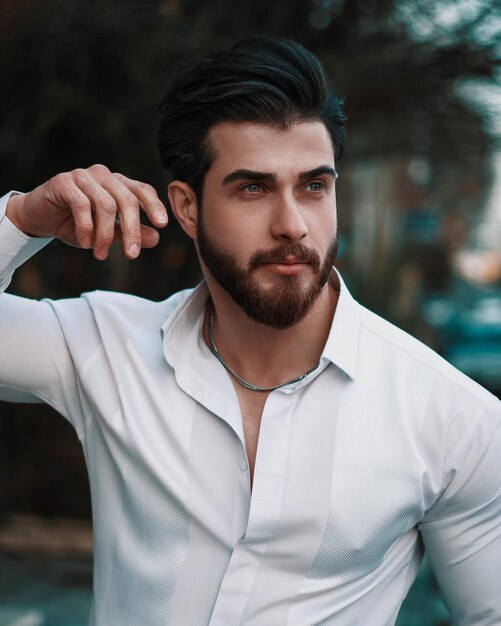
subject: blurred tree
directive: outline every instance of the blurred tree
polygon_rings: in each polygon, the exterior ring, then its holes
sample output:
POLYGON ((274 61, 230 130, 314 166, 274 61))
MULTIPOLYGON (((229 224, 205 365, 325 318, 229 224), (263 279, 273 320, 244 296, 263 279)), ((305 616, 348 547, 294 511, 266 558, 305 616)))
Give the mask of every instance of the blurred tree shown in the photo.
MULTIPOLYGON (((243 0, 237 7, 229 0, 209 4, 200 0, 167 0, 144 2, 137 0, 5 0, 0 28, 0 82, 2 86, 0 133, 1 188, 29 189, 57 172, 100 161, 114 169, 151 182, 161 191, 165 181, 155 150, 156 106, 173 74, 184 63, 247 36, 267 34, 295 38, 314 50, 327 65, 334 83, 347 97, 349 135, 346 154, 348 165, 371 159, 418 157, 430 174, 424 182, 429 204, 470 212, 473 198, 457 192, 460 186, 481 190, 488 175, 485 163, 490 141, 481 116, 466 104, 458 92, 458 84, 474 77, 492 78, 495 66, 497 4, 493 0, 459 1, 361 0, 296 0, 271 3, 261 0, 243 0)), ((159 298, 197 279, 196 258, 176 227, 170 229, 159 249, 146 255, 141 265, 126 263, 117 253, 107 268, 91 261, 82 266, 73 250, 48 252, 42 261, 61 271, 45 273, 38 285, 44 294, 68 295, 96 287, 130 290, 159 298), (77 280, 68 280, 68 265, 78 267, 77 280)), ((349 189, 341 183, 342 206, 351 207, 349 189)), ((344 212, 341 225, 348 234, 352 227, 352 217, 344 212)))

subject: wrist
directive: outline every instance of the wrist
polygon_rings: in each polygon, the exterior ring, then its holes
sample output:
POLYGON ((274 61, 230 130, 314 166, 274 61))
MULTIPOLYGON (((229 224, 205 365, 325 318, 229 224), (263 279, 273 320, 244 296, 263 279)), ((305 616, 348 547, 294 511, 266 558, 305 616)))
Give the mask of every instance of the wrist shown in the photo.
POLYGON ((8 199, 5 214, 5 215, 16 228, 25 234, 32 237, 37 237, 28 231, 22 219, 25 196, 24 194, 14 194, 8 199))

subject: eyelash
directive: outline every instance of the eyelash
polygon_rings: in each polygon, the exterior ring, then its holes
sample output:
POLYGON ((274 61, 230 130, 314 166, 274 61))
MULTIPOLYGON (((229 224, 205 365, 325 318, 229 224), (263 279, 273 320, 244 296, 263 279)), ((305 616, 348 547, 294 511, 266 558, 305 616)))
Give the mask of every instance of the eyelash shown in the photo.
POLYGON ((257 183, 248 183, 241 188, 241 191, 252 193, 257 193, 257 191, 253 191, 253 192, 248 189, 251 187, 257 187, 258 189, 258 191, 262 191, 263 187, 261 184, 257 183))
MULTIPOLYGON (((253 194, 261 192, 265 188, 259 183, 248 183, 241 187, 239 191, 246 192, 253 194), (249 187, 256 187, 257 189, 253 191, 250 191, 249 187)), ((309 187, 314 186, 312 185, 317 185, 318 187, 317 191, 311 193, 318 193, 326 188, 326 184, 321 181, 314 181, 307 183, 304 187, 305 191, 309 187)))
POLYGON ((319 187, 317 191, 323 191, 326 187, 325 183, 321 181, 312 181, 305 186, 305 189, 313 185, 317 185, 319 187))

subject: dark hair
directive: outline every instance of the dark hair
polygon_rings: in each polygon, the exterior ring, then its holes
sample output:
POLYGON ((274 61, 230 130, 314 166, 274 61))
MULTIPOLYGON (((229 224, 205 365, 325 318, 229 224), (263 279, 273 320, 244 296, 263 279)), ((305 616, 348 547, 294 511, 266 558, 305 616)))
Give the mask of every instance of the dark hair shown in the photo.
POLYGON ((212 126, 223 121, 250 121, 267 123, 284 128, 301 121, 317 120, 324 123, 330 135, 336 159, 342 155, 344 136, 344 117, 341 100, 328 88, 326 73, 319 60, 310 52, 295 42, 271 38, 255 38, 242 41, 228 50, 211 55, 176 80, 161 103, 158 143, 163 163, 175 179, 188 183, 201 201, 204 178, 215 155, 206 139, 212 126))

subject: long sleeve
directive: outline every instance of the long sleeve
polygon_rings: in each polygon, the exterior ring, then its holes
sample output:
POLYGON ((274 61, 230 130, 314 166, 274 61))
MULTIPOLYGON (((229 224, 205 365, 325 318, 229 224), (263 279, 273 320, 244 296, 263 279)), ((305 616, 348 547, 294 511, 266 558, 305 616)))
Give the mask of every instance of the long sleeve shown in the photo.
MULTIPOLYGON (((39 301, 23 298, 6 293, 0 293, 0 399, 15 402, 46 402, 72 421, 79 415, 78 385, 72 360, 56 314, 49 301, 39 301)), ((50 242, 50 239, 31 238, 18 230, 5 215, 7 201, 11 194, 0 199, 0 286, 2 291, 7 287, 16 268, 50 242)))
POLYGON ((458 449, 446 467, 445 479, 450 481, 443 494, 429 512, 420 527, 421 534, 445 601, 451 612, 454 626, 492 626, 501 624, 501 403, 495 400, 484 412, 466 446, 458 449))

